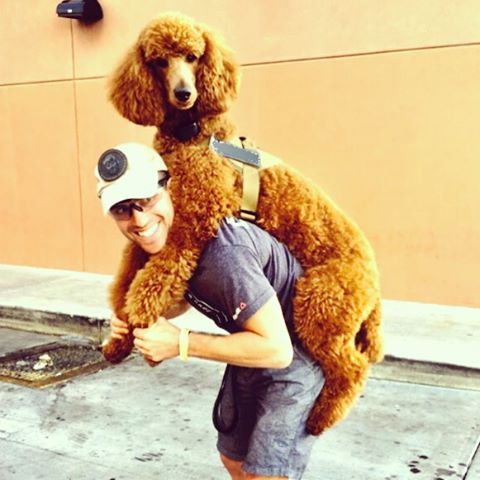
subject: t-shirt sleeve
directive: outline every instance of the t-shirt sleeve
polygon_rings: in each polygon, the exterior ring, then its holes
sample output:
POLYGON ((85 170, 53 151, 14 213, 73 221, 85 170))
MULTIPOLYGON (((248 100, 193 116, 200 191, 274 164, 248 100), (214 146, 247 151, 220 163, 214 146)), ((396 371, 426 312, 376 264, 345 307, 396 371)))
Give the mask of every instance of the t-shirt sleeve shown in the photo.
POLYGON ((252 249, 245 246, 234 245, 226 246, 216 250, 214 255, 209 255, 203 261, 203 269, 194 286, 200 296, 213 306, 222 311, 237 324, 240 328, 245 321, 258 311, 276 292, 269 282, 264 273, 258 257, 252 249))

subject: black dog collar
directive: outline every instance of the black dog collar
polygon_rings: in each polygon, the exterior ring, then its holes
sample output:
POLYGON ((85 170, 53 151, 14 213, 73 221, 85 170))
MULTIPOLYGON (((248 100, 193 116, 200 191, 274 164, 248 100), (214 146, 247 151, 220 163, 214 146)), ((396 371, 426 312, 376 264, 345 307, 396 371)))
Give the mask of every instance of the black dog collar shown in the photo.
POLYGON ((182 142, 186 142, 197 136, 200 132, 200 128, 197 122, 190 122, 192 123, 183 124, 178 126, 173 129, 173 134, 176 139, 182 142))

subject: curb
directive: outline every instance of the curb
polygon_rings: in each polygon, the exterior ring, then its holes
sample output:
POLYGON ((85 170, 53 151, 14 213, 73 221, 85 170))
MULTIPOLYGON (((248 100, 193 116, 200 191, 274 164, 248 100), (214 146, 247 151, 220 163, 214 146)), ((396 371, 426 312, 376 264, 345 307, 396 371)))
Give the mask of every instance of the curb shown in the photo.
POLYGON ((100 345, 108 329, 108 320, 104 318, 99 318, 81 315, 47 311, 20 307, 4 306, 0 305, 0 327, 10 328, 44 334, 63 335, 77 335, 89 338, 100 345))

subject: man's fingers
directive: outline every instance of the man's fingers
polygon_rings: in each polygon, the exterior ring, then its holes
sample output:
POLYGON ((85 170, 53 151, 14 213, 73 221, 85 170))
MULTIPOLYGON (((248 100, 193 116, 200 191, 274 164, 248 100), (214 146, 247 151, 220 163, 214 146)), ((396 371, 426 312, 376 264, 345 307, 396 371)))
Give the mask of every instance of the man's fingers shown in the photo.
POLYGON ((124 334, 125 335, 129 333, 129 329, 127 328, 119 328, 115 326, 111 326, 110 330, 113 332, 118 333, 124 334))
POLYGON ((110 325, 117 328, 128 328, 128 324, 126 322, 120 321, 110 321, 110 325))
POLYGON ((123 340, 125 335, 115 332, 111 332, 110 337, 115 339, 122 340, 123 340))
MULTIPOLYGON (((137 343, 136 346, 140 353, 143 355, 144 359, 151 367, 155 366, 160 363, 155 361, 149 351, 142 346, 142 345, 137 343)), ((137 341, 136 339, 134 343, 137 342, 137 341)), ((138 341, 138 342, 142 342, 140 341, 138 341)))
POLYGON ((111 326, 111 329, 113 332, 125 334, 129 333, 129 329, 127 328, 120 328, 115 326, 111 326))
POLYGON ((155 367, 161 363, 162 362, 157 362, 153 360, 149 359, 151 358, 144 357, 145 361, 147 362, 150 367, 155 367))
POLYGON ((137 337, 137 338, 134 339, 134 344, 138 349, 142 351, 146 350, 146 344, 144 340, 137 337))
POLYGON ((135 328, 133 332, 133 335, 138 339, 145 339, 145 331, 148 329, 136 328, 135 328))

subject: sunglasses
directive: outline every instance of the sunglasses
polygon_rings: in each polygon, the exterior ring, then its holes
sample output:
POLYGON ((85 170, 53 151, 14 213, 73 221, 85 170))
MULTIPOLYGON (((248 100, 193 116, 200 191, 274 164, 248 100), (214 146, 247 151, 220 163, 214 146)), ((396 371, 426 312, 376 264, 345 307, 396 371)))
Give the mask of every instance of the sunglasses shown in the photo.
MULTIPOLYGON (((134 199, 120 202, 112 206, 109 211, 112 216, 115 220, 129 220, 132 216, 134 209, 140 212, 147 212, 152 209, 161 198, 163 191, 160 191, 151 197, 139 199, 134 199)), ((167 184, 168 180, 170 177, 167 171, 160 171, 159 176, 158 186, 163 189, 167 184)))

